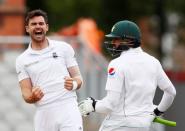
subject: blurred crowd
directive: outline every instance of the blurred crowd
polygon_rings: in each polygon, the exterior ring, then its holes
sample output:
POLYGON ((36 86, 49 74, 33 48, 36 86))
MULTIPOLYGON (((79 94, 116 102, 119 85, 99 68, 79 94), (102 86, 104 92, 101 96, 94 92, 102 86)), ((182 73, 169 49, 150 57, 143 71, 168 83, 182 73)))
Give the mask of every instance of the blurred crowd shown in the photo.
POLYGON ((143 37, 142 41, 144 50, 160 60, 162 63, 166 71, 180 72, 184 72, 185 70, 185 57, 184 59, 185 53, 185 25, 181 22, 182 20, 176 14, 172 14, 167 20, 166 31, 161 34, 159 34, 159 26, 157 22, 157 18, 153 17, 149 17, 139 19, 139 25, 140 25, 143 37))

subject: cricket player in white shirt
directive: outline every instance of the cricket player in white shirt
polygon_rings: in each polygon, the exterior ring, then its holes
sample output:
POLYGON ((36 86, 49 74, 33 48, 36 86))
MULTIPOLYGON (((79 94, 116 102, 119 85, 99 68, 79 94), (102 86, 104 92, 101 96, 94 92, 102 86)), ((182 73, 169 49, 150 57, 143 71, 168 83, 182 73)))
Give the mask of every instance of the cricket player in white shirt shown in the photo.
POLYGON ((34 10, 29 12, 26 18, 26 30, 29 34, 31 38, 31 41, 28 48, 16 59, 16 70, 18 74, 18 78, 24 100, 28 103, 35 104, 36 108, 37 108, 34 121, 35 131, 83 131, 82 122, 82 118, 79 110, 77 101, 76 90, 80 88, 82 83, 82 78, 80 74, 79 68, 74 55, 74 51, 72 47, 68 44, 64 42, 51 40, 46 37, 46 34, 49 28, 47 15, 44 11, 40 10, 34 10))
POLYGON ((102 124, 99 131, 149 131, 151 124, 155 117, 155 116, 159 116, 165 112, 169 108, 173 102, 176 92, 175 88, 163 70, 161 64, 157 59, 143 51, 141 47, 141 35, 139 27, 134 23, 130 21, 125 20, 118 22, 113 26, 110 34, 106 35, 107 40, 105 43, 108 50, 112 55, 117 57, 111 61, 108 67, 108 74, 107 78, 106 87, 107 94, 102 100, 97 100, 91 97, 88 98, 79 103, 79 108, 83 116, 87 116, 89 113, 94 112, 107 114, 107 115, 102 124), (159 87, 164 93, 161 101, 158 106, 153 105, 153 100, 155 93, 157 87, 159 87))

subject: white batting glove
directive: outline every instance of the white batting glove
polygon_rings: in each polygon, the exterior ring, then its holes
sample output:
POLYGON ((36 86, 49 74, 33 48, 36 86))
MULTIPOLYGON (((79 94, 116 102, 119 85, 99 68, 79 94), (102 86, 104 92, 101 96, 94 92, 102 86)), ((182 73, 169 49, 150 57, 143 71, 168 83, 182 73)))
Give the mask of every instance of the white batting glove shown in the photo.
POLYGON ((86 117, 88 115, 90 115, 88 114, 95 111, 96 100, 94 98, 90 97, 87 98, 79 103, 78 105, 81 115, 86 117))

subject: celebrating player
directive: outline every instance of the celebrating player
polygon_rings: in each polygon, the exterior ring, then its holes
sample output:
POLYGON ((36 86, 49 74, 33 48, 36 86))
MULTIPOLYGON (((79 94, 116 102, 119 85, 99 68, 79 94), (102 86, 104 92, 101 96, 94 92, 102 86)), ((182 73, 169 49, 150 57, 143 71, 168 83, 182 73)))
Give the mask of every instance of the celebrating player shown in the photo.
POLYGON ((82 83, 82 78, 80 73, 79 68, 74 56, 74 51, 72 47, 68 44, 64 42, 51 40, 45 36, 49 28, 47 15, 44 11, 40 10, 34 10, 27 13, 26 22, 26 30, 29 34, 31 38, 31 41, 27 50, 24 51, 16 60, 16 69, 18 74, 18 78, 24 100, 28 103, 35 104, 37 109, 34 122, 35 126, 35 131, 83 131, 82 122, 82 118, 78 108, 78 104, 76 98, 76 90, 80 88, 82 83))
POLYGON ((106 87, 107 95, 103 99, 99 100, 89 97, 81 102, 79 104, 79 108, 83 116, 85 116, 92 112, 103 113, 107 114, 107 115, 102 124, 99 131, 150 131, 150 126, 155 117, 155 116, 159 116, 165 112, 169 108, 173 102, 176 92, 175 88, 163 70, 161 64, 157 59, 143 51, 141 47, 141 35, 139 27, 134 23, 130 21, 125 20, 117 22, 113 27, 110 34, 106 35, 107 40, 105 41, 106 47, 112 56, 117 56, 109 63, 108 70, 108 74, 107 78, 106 87), (164 93, 162 98, 158 106, 153 105, 153 100, 155 93, 157 87, 159 87, 164 93))

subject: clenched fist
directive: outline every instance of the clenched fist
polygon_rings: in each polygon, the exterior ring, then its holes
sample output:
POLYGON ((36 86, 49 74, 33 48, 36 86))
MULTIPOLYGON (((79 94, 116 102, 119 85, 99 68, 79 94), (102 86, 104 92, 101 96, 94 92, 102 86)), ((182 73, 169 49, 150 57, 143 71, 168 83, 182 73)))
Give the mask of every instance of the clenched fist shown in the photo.
POLYGON ((65 80, 64 83, 64 88, 70 91, 73 90, 75 90, 77 88, 78 84, 77 83, 73 78, 69 77, 65 77, 64 80, 65 80))
POLYGON ((40 87, 36 86, 38 87, 33 87, 32 92, 32 97, 34 100, 35 101, 39 101, 44 95, 44 94, 40 87))

